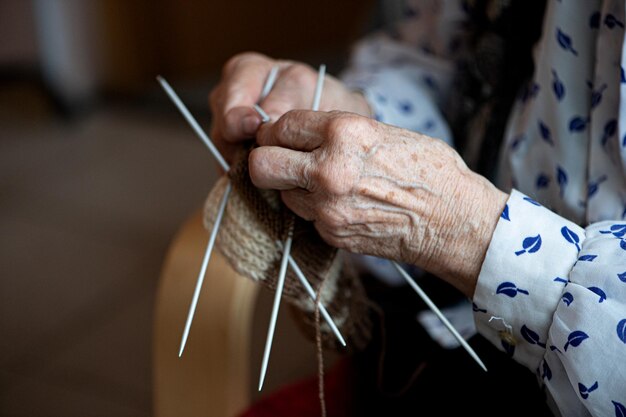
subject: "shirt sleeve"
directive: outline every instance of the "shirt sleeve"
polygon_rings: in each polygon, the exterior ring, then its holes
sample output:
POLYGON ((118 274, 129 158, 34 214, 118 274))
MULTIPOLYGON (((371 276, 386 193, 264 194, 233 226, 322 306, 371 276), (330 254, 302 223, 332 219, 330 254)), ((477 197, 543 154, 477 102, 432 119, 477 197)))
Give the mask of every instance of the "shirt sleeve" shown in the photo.
POLYGON ((376 119, 382 122, 439 138, 452 145, 451 131, 441 111, 452 85, 456 66, 455 62, 464 44, 465 28, 463 24, 468 18, 461 1, 435 2, 428 0, 407 1, 404 16, 389 33, 383 32, 374 33, 357 43, 354 48, 349 65, 341 77, 344 83, 353 89, 362 91, 369 103, 376 119))
POLYGON ((606 221, 593 224, 584 229, 550 211, 514 189, 499 220, 480 273, 474 297, 474 315, 478 330, 486 338, 517 361, 532 370, 549 395, 553 408, 565 416, 626 416, 626 247, 626 223, 606 221))

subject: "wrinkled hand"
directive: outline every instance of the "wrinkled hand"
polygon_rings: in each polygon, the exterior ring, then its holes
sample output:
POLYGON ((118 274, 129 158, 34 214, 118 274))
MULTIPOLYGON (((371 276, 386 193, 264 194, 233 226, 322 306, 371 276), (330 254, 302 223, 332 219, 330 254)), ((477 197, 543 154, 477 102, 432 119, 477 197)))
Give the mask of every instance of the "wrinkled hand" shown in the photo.
MULTIPOLYGON (((311 109, 317 77, 317 71, 307 65, 291 61, 275 60, 257 53, 243 53, 232 58, 224 65, 221 82, 211 91, 209 100, 213 118, 211 138, 229 161, 239 142, 254 137, 261 123, 261 118, 251 107, 259 102, 263 87, 272 68, 278 66, 279 72, 273 88, 268 96, 258 104, 275 121, 286 112, 295 109, 311 109)), ((369 116, 370 109, 364 97, 359 93, 349 90, 336 79, 326 75, 319 110, 343 110, 369 116)))
POLYGON ((249 159, 251 180, 257 187, 281 190, 284 203, 298 215, 313 222, 323 239, 332 245, 353 252, 373 255, 413 264, 440 276, 471 297, 493 231, 508 197, 482 177, 470 171, 456 152, 442 141, 384 124, 354 114, 338 112, 291 111, 276 122, 261 126, 256 139, 261 146, 252 152, 249 159))

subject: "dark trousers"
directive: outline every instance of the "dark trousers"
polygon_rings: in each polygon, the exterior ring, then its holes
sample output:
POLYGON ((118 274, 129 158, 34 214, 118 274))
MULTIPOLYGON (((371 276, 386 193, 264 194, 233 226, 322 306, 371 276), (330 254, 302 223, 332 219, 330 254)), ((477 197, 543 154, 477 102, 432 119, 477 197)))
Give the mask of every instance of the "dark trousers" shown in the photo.
MULTIPOLYGON (((489 369, 485 373, 462 348, 446 350, 433 341, 416 319, 418 312, 428 308, 409 287, 391 288, 369 277, 362 277, 369 297, 384 313, 373 312, 374 332, 372 341, 365 350, 354 355, 354 380, 355 416, 386 416, 395 417, 429 415, 532 416, 552 416, 545 402, 545 394, 538 385, 535 375, 526 368, 518 364, 478 334, 468 341, 489 369)), ((446 283, 432 277, 426 277, 420 280, 420 284, 440 308, 460 301, 464 296, 446 283)))

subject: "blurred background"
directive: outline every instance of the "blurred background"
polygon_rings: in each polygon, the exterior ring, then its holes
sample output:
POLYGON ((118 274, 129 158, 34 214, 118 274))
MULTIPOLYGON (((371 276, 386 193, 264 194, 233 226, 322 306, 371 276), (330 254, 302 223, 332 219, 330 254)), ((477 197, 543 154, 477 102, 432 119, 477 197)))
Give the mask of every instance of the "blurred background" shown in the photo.
POLYGON ((152 365, 152 336, 155 295, 165 254, 180 225, 200 207, 217 176, 213 160, 154 81, 158 73, 166 77, 207 130, 210 122, 206 96, 218 78, 222 64, 237 51, 256 50, 273 56, 302 60, 316 66, 324 62, 335 75, 346 62, 349 46, 355 39, 386 21, 394 12, 394 2, 318 0, 314 2, 286 0, 259 1, 97 0, 0 0, 0 416, 147 416, 153 414, 152 365))

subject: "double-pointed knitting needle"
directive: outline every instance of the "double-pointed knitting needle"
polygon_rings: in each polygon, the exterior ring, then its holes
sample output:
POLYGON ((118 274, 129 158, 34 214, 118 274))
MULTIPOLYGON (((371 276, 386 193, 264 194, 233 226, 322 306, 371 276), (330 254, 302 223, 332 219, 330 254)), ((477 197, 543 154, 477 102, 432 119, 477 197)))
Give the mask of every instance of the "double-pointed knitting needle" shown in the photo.
POLYGON ((219 205, 218 211, 209 239, 205 252, 200 271, 197 280, 194 292, 192 299, 179 349, 179 357, 181 357, 185 347, 201 290, 208 265, 215 242, 219 228, 225 209, 232 187, 231 183, 229 182, 225 190, 219 205))
MULTIPOLYGON (((229 182, 221 200, 217 215, 211 232, 195 287, 182 336, 179 351, 179 358, 183 353, 189 333, 197 305, 207 268, 227 202, 232 188, 229 182)), ((228 171, 229 167, 227 163, 215 146, 199 125, 195 119, 166 80, 158 75, 157 79, 167 94, 196 133, 205 144, 224 170, 228 171)))
MULTIPOLYGON (((289 265, 313 302, 319 304, 320 312, 322 316, 341 344, 346 347, 346 342, 332 319, 323 304, 317 301, 316 294, 301 270, 290 254, 288 260, 289 265)), ((276 79, 279 68, 275 65, 270 72, 265 84, 259 101, 263 100, 269 93, 276 79)), ((263 123, 270 122, 270 117, 257 103, 252 107, 260 114, 263 123)), ((316 87, 316 93, 314 98, 313 107, 316 111, 318 109, 322 90, 320 85, 316 87)), ((320 68, 321 78, 325 73, 325 65, 320 68)), ((282 242, 278 242, 279 245, 282 249, 282 242)))
POLYGON ((465 340, 456 330, 438 308, 409 274, 395 261, 390 261, 396 269, 427 305, 457 340, 461 345, 485 372, 487 372, 487 368, 477 354, 465 340))
POLYGON ((270 92, 276 80, 278 74, 279 68, 278 66, 274 66, 270 71, 267 78, 262 90, 259 101, 262 101, 270 92))
POLYGON ((322 316, 325 320, 341 344, 345 347, 346 343, 340 332, 327 311, 323 304, 317 298, 315 293, 313 289, 307 280, 299 267, 290 255, 289 258, 289 264, 298 279, 307 292, 309 296, 314 303, 319 304, 320 312, 322 316))
POLYGON ((229 170, 228 164, 210 139, 205 133, 191 114, 187 108, 166 80, 162 76, 157 76, 157 80, 161 85, 164 90, 183 116, 184 117, 200 139, 201 139, 225 172, 229 170))
MULTIPOLYGON (((285 279, 288 261, 290 253, 293 235, 293 220, 289 228, 287 237, 283 245, 283 252, 277 284, 266 342, 262 363, 261 371, 258 389, 261 392, 264 381, 272 345, 276 322, 282 296, 282 292, 285 279)), ((325 74, 325 65, 321 65, 319 71, 314 94, 314 98, 312 107, 314 111, 318 111, 325 74)))

